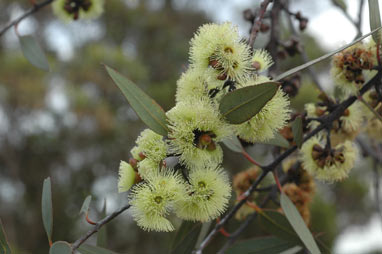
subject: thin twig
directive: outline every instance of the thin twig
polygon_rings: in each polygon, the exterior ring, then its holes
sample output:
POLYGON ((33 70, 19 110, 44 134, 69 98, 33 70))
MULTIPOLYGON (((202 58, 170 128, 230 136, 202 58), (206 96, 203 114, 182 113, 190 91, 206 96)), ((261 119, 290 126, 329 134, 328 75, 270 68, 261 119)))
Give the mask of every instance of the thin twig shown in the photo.
POLYGON ((84 235, 73 243, 72 246, 72 253, 74 254, 75 252, 79 247, 82 244, 89 238, 94 234, 100 230, 100 228, 109 222, 120 214, 126 210, 130 208, 130 204, 126 204, 126 205, 118 209, 118 210, 107 216, 103 219, 97 222, 95 226, 84 235))
POLYGON ((9 29, 13 26, 17 25, 18 23, 32 14, 36 12, 47 5, 54 1, 55 0, 47 0, 45 1, 40 3, 36 3, 32 8, 27 11, 19 17, 12 21, 11 21, 0 30, 0 37, 9 29))
MULTIPOLYGON (((215 226, 202 242, 196 252, 196 254, 201 254, 203 250, 209 243, 218 232, 221 227, 230 220, 255 190, 269 172, 271 172, 286 158, 296 150, 297 150, 297 146, 293 146, 287 150, 274 160, 273 162, 266 166, 262 167, 263 171, 262 173, 250 187, 242 194, 241 199, 226 215, 220 222, 215 225, 215 226)), ((331 125, 332 122, 342 116, 345 110, 350 106, 357 100, 357 96, 352 95, 345 100, 336 107, 329 115, 325 115, 321 117, 323 122, 306 136, 303 141, 304 143, 309 139, 317 134, 324 129, 331 125)), ((374 85, 381 80, 381 74, 380 72, 371 79, 361 88, 360 93, 362 95, 367 91, 374 85)))
POLYGON ((359 20, 355 21, 346 10, 342 8, 337 5, 336 6, 341 10, 344 15, 353 25, 356 28, 357 32, 356 36, 353 38, 355 39, 361 36, 362 34, 361 28, 362 22, 362 17, 363 13, 362 13, 364 2, 364 0, 360 0, 359 4, 358 13, 358 19, 359 20))
POLYGON ((261 4, 259 13, 256 19, 253 23, 253 26, 252 26, 248 44, 252 49, 256 38, 261 26, 264 15, 269 4, 273 0, 264 0, 261 4))

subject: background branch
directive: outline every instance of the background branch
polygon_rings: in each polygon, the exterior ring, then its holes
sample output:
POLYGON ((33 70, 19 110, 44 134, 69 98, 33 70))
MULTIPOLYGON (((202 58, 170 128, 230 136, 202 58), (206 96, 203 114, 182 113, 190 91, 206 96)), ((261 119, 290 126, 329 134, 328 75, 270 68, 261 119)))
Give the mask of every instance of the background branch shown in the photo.
POLYGON ((47 0, 45 1, 40 3, 36 3, 32 8, 27 11, 19 17, 12 21, 11 21, 0 30, 0 37, 9 29, 13 26, 17 25, 19 22, 36 12, 47 5, 53 2, 55 0, 47 0))
POLYGON ((259 12, 256 19, 256 16, 255 19, 251 28, 251 30, 248 44, 249 44, 250 47, 253 48, 253 45, 259 31, 262 23, 262 19, 264 18, 264 15, 269 4, 273 0, 265 0, 261 3, 259 12))
POLYGON ((77 240, 72 244, 72 253, 74 254, 75 252, 79 247, 82 244, 89 238, 94 234, 99 231, 100 228, 106 224, 119 215, 126 210, 130 208, 130 204, 126 204, 126 205, 118 209, 118 210, 107 216, 103 219, 97 222, 95 226, 84 235, 77 240))

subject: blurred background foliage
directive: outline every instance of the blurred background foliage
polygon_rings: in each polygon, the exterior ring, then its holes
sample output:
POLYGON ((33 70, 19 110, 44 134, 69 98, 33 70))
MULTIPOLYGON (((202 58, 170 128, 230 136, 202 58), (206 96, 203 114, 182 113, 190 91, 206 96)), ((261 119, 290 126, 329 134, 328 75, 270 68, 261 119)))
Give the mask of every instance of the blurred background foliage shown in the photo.
MULTIPOLYGON (((43 179, 52 176, 54 215, 53 239, 72 242, 90 228, 78 214, 83 201, 88 194, 93 195, 90 216, 94 221, 100 218, 104 199, 107 199, 107 214, 127 201, 125 194, 117 194, 117 181, 119 160, 128 160, 130 151, 138 134, 145 128, 106 73, 102 64, 106 64, 117 69, 138 84, 166 110, 173 106, 177 79, 187 67, 189 40, 200 25, 212 21, 207 12, 186 1, 179 5, 176 0, 152 1, 127 1, 107 0, 103 17, 95 21, 72 24, 63 24, 53 16, 50 7, 45 8, 32 17, 20 24, 20 31, 34 34, 47 54, 52 70, 48 73, 35 68, 23 57, 13 30, 8 31, 0 40, 0 214, 15 254, 31 254, 48 253, 49 248, 41 219, 41 192, 43 179), (65 33, 70 39, 60 39, 60 33, 65 33), (22 23, 28 23, 24 30, 22 23)), ((364 172, 369 162, 365 159, 344 183, 319 186, 312 207, 312 227, 315 232, 323 232, 322 240, 332 248, 335 238, 350 225, 366 223, 373 212, 373 203, 370 197, 370 174, 364 172)), ((126 212, 107 225, 107 247, 121 253, 166 253, 174 234, 145 232, 138 228, 126 212)), ((30 7, 27 0, 1 0, 0 5, 0 25, 30 7)), ((309 77, 302 75, 303 86, 291 103, 297 111, 301 111, 305 103, 316 100, 317 94, 309 77)), ((309 28, 302 38, 308 55, 311 60, 325 53, 314 37, 309 36, 309 28)), ((233 174, 249 166, 241 157, 226 150, 225 167, 233 174)), ((297 56, 283 61, 278 65, 281 71, 302 63, 301 57, 297 56)), ((264 152, 265 145, 257 145, 249 149, 250 153, 270 161, 270 153, 264 152)), ((208 249, 208 253, 215 253, 225 241, 224 236, 219 236, 208 249)), ((254 224, 243 234, 243 238, 259 234, 258 226, 254 224)), ((328 74, 328 62, 316 66, 320 73, 328 74)), ((240 223, 232 220, 226 230, 234 230, 240 223)), ((259 40, 259 45, 267 38, 263 35, 259 40)), ((290 34, 286 27, 282 34, 290 34)))

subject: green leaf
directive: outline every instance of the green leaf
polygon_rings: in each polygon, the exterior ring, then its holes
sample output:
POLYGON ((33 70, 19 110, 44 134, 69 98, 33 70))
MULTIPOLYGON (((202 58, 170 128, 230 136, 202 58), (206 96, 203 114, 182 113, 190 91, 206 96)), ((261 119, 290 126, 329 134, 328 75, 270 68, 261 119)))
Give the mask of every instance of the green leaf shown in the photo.
POLYGON ((302 120, 301 116, 299 116, 293 121, 292 125, 292 129, 293 137, 295 142, 298 147, 299 148, 300 148, 303 142, 303 135, 302 124, 302 120))
POLYGON ((30 63, 36 67, 46 71, 49 71, 50 67, 45 55, 38 43, 34 37, 30 35, 26 35, 28 36, 19 36, 19 39, 21 47, 22 52, 25 57, 30 63))
POLYGON ((137 86, 132 82, 110 67, 106 66, 107 71, 117 86, 119 87, 131 106, 144 123, 151 129, 157 133, 163 136, 167 136, 168 130, 166 116, 164 110, 151 98, 137 86))
POLYGON ((240 242, 234 245, 225 252, 227 254, 278 254, 282 252, 290 249, 295 246, 295 244, 278 238, 273 236, 266 237, 256 238, 240 242))
POLYGON ((275 136, 271 139, 260 143, 264 144, 277 146, 285 148, 289 148, 289 142, 279 133, 277 132, 273 135, 275 136))
POLYGON ((62 241, 57 241, 50 247, 49 254, 72 254, 72 249, 69 243, 62 241))
MULTIPOLYGON (((294 247, 284 251, 279 254, 291 254, 302 253, 299 251, 301 251, 304 249, 300 246, 294 246, 294 247)), ((331 251, 327 252, 330 253, 330 252, 331 251)))
POLYGON ((275 81, 280 81, 280 80, 292 75, 309 67, 328 58, 337 53, 355 44, 378 31, 382 27, 378 27, 372 31, 348 44, 338 49, 328 53, 320 57, 310 61, 306 63, 291 69, 281 74, 275 78, 275 81))
MULTIPOLYGON (((106 226, 108 225, 105 225, 98 231, 97 236, 97 243, 96 245, 100 247, 107 247, 107 230, 106 226)), ((104 201, 104 204, 102 212, 102 218, 105 218, 106 216, 106 198, 104 201)))
MULTIPOLYGON (((370 0, 368 1, 369 5, 369 12, 370 28, 371 30, 375 30, 377 28, 381 27, 381 20, 380 16, 379 5, 378 0, 370 0)), ((377 31, 379 32, 373 34, 372 37, 375 43, 380 44, 381 36, 381 31, 377 31)))
POLYGON ((261 211, 263 212, 259 213, 258 219, 258 223, 260 226, 264 231, 281 239, 298 244, 301 242, 298 236, 295 232, 293 228, 284 215, 278 212, 274 211, 261 211))
POLYGON ((5 233, 1 219, 0 220, 0 253, 3 254, 11 254, 11 250, 8 243, 6 234, 5 233))
POLYGON ((78 251, 82 254, 117 254, 117 253, 107 249, 96 246, 91 245, 87 244, 82 244, 78 249, 78 251))
POLYGON ((53 218, 52 196, 51 189, 51 182, 50 177, 49 177, 44 180, 43 186, 42 197, 42 218, 44 227, 47 234, 48 240, 50 243, 52 240, 53 218))
POLYGON ((221 113, 226 119, 229 123, 234 124, 239 124, 244 122, 250 119, 258 113, 265 106, 267 102, 273 98, 279 88, 279 83, 273 82, 267 82, 262 84, 251 86, 246 87, 238 89, 225 95, 220 102, 219 109, 221 113))
POLYGON ((332 3, 336 6, 340 8, 345 11, 347 11, 347 6, 345 2, 343 1, 345 0, 332 0, 332 3))
POLYGON ((243 150, 243 148, 237 136, 232 136, 228 138, 223 140, 224 145, 231 150, 235 152, 241 153, 243 150))
POLYGON ((209 231, 210 227, 211 227, 212 221, 210 221, 203 223, 202 226, 200 233, 199 233, 197 241, 195 245, 195 248, 199 247, 201 243, 202 243, 206 236, 209 231))
POLYGON ((172 254, 187 254, 191 253, 198 239, 198 237, 202 227, 202 223, 196 223, 188 221, 183 221, 181 226, 178 231, 172 244, 170 252, 172 254))
POLYGON ((313 254, 317 254, 321 253, 311 233, 307 227, 305 223, 300 214, 294 205, 285 193, 282 193, 281 196, 280 200, 281 206, 288 220, 301 240, 309 251, 313 254))
POLYGON ((92 197, 91 195, 88 195, 84 201, 80 211, 80 214, 82 214, 82 213, 86 215, 88 212, 92 197))

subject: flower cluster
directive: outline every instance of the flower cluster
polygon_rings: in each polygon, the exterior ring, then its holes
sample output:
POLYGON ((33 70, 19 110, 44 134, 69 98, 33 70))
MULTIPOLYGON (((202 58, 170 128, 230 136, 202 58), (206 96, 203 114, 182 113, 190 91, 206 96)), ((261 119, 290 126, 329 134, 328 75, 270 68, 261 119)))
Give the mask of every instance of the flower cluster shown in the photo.
POLYGON ((67 22, 74 20, 83 19, 93 19, 99 17, 103 12, 104 0, 57 0, 52 3, 53 12, 61 19, 67 22))
MULTIPOLYGON (((346 140, 352 141, 359 134, 361 127, 363 123, 363 115, 362 108, 360 102, 356 102, 348 108, 347 108, 339 119, 333 121, 332 126, 330 133, 332 145, 336 145, 346 140)), ((307 118, 317 118, 322 116, 327 115, 332 112, 334 103, 333 101, 323 101, 325 102, 315 104, 311 103, 306 104, 305 107, 307 114, 307 118)), ((319 122, 315 121, 311 121, 308 126, 314 128, 318 126, 319 122)))
POLYGON ((342 180, 348 176, 349 171, 353 168, 355 160, 357 156, 357 149, 351 141, 346 141, 335 146, 334 148, 323 144, 324 142, 322 137, 314 137, 303 144, 301 151, 301 158, 304 168, 309 172, 316 176, 316 178, 322 180, 330 182, 342 180))
POLYGON ((377 60, 376 55, 375 44, 372 40, 370 43, 366 44, 361 43, 361 42, 354 45, 337 54, 333 57, 331 73, 336 83, 336 85, 344 91, 350 93, 355 93, 360 87, 364 83, 367 74, 371 72, 373 66, 376 66, 376 62, 377 60))
POLYGON ((205 222, 216 218, 224 212, 228 205, 232 193, 227 173, 221 167, 224 153, 219 143, 235 134, 247 142, 257 142, 273 138, 274 134, 287 123, 290 111, 288 98, 280 88, 274 97, 251 119, 241 124, 235 125, 228 123, 219 112, 219 104, 222 97, 238 88, 257 85, 270 80, 266 77, 259 74, 264 71, 272 64, 272 59, 266 51, 262 50, 251 51, 247 44, 240 39, 237 28, 230 23, 208 24, 201 26, 191 41, 189 70, 183 73, 177 83, 176 105, 166 113, 169 131, 168 136, 164 137, 149 130, 144 130, 138 138, 135 146, 131 151, 133 158, 120 168, 119 191, 125 191, 131 187, 132 180, 128 181, 125 176, 133 169, 136 174, 134 185, 129 195, 134 218, 144 230, 169 231, 174 229, 168 215, 173 214, 184 220, 199 221, 205 222), (177 160, 174 166, 170 167, 169 158, 177 160))

